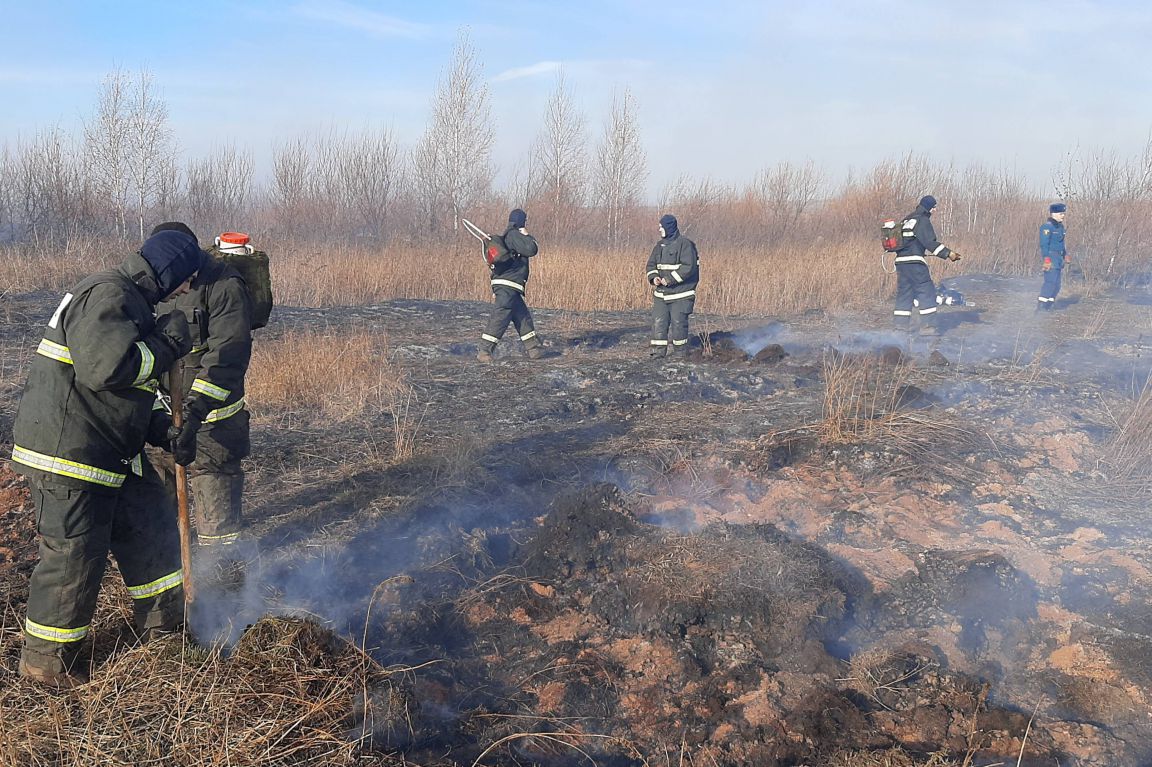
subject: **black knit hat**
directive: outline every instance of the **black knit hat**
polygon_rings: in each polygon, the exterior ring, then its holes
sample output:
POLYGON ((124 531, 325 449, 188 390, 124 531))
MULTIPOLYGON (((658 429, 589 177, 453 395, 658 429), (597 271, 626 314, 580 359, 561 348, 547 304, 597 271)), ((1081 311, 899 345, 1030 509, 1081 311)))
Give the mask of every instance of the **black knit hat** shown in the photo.
POLYGON ((177 288, 202 267, 205 253, 199 248, 195 237, 181 231, 163 230, 151 236, 141 247, 140 254, 152 269, 155 276, 161 299, 168 297, 177 288))
POLYGON ((188 225, 182 222, 176 221, 160 223, 154 227, 150 234, 155 235, 162 231, 175 231, 182 232, 190 236, 198 242, 198 238, 188 225))
POLYGON ((508 222, 510 226, 517 228, 522 228, 526 226, 527 215, 525 211, 517 207, 510 212, 508 222))

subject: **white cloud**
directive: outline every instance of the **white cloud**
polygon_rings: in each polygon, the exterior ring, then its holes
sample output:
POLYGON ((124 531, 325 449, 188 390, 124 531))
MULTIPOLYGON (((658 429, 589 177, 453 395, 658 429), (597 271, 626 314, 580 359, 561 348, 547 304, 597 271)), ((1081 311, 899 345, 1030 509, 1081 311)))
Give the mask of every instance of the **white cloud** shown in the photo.
POLYGON ((291 12, 297 16, 359 31, 377 37, 418 39, 426 36, 433 30, 428 25, 406 21, 357 6, 343 0, 306 0, 293 6, 291 12))
POLYGON ((508 69, 496 75, 492 78, 494 82, 500 82, 532 77, 548 74, 559 71, 562 65, 559 61, 543 61, 528 66, 508 69))

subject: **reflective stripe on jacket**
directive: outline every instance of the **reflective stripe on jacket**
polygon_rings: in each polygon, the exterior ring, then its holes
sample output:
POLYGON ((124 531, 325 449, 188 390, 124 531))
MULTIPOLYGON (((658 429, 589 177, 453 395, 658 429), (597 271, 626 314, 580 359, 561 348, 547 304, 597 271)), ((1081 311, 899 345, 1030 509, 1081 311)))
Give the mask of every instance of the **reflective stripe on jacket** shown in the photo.
POLYGON ((663 238, 657 242, 651 253, 646 266, 646 280, 654 286, 653 294, 655 298, 670 301, 694 298, 699 280, 699 259, 695 242, 679 234, 672 238, 663 238), (653 283, 656 277, 663 277, 668 284, 664 286, 657 286, 653 283))
POLYGON ((157 290, 154 276, 143 258, 134 253, 117 270, 92 274, 65 295, 53 314, 35 353, 13 427, 13 461, 17 470, 29 476, 85 489, 117 489, 143 449, 155 400, 156 380, 174 361, 170 346, 156 333, 153 306, 157 290))
POLYGON ((184 361, 183 396, 201 396, 210 411, 204 422, 212 424, 232 415, 244 408, 245 380, 251 357, 253 308, 251 297, 243 278, 235 268, 214 257, 202 267, 189 293, 161 304, 157 309, 161 315, 178 308, 188 316, 193 339, 193 348, 184 361))

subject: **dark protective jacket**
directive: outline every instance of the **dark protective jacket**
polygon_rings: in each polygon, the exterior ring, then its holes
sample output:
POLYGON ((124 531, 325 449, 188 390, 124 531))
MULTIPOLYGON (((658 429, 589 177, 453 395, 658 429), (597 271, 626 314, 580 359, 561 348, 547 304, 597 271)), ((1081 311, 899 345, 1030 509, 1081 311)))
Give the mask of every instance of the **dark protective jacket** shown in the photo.
POLYGON ((699 260, 695 243, 683 235, 679 234, 671 238, 661 238, 654 247, 648 260, 646 276, 649 283, 654 285, 653 297, 667 301, 694 298, 699 279, 699 260), (653 283, 656 277, 663 277, 669 284, 665 286, 657 286, 653 283))
POLYGON ((1061 223, 1049 218, 1041 225, 1039 239, 1040 251, 1042 259, 1050 259, 1054 268, 1063 268, 1063 260, 1066 255, 1065 234, 1065 226, 1061 223))
POLYGON ((509 226, 503 236, 509 255, 507 259, 490 266, 491 274, 490 280, 493 291, 500 287, 508 287, 524 294, 529 275, 529 259, 539 253, 539 245, 532 235, 522 233, 517 227, 509 226))
POLYGON ((193 348, 184 361, 184 396, 203 399, 202 412, 208 413, 204 420, 205 425, 223 420, 244 409, 244 382, 251 356, 252 300, 243 279, 235 268, 216 258, 207 259, 188 293, 165 302, 158 307, 158 313, 163 314, 179 308, 187 316, 192 334, 193 348))
POLYGON ((930 212, 918 205, 913 212, 904 217, 901 229, 902 243, 896 252, 895 263, 926 263, 924 256, 929 255, 946 259, 953 252, 938 241, 930 219, 930 212))
POLYGON ((87 490, 113 491, 123 485, 127 472, 138 469, 154 409, 159 378, 175 362, 175 351, 156 328, 152 309, 161 296, 154 272, 138 253, 128 257, 119 268, 90 275, 65 295, 56 309, 33 358, 28 379, 14 425, 13 463, 18 471, 37 481, 47 480, 87 490))

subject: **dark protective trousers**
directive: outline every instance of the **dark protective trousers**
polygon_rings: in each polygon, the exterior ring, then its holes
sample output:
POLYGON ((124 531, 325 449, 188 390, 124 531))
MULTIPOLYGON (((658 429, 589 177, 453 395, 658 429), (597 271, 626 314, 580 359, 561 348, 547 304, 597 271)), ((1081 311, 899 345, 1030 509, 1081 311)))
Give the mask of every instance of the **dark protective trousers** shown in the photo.
POLYGON ((898 280, 894 312, 894 322, 897 328, 909 329, 914 309, 918 312, 921 328, 932 328, 937 310, 937 292, 927 265, 919 262, 896 263, 896 268, 898 280))
MULTIPOLYGON (((219 422, 204 424, 197 435, 197 451, 195 459, 188 469, 196 532, 196 541, 201 546, 221 546, 235 543, 240 539, 244 525, 242 500, 245 477, 241 460, 250 454, 250 414, 245 409, 219 422)), ((173 502, 175 498, 175 478, 170 458, 160 461, 160 470, 173 502)))
POLYGON ((673 354, 686 354, 689 341, 689 318, 694 308, 694 297, 669 301, 656 297, 653 303, 653 334, 651 342, 651 356, 660 357, 665 356, 670 346, 673 354))
POLYGON ((521 293, 513 288, 497 285, 494 289, 495 307, 490 317, 479 346, 480 350, 492 353, 510 323, 514 325, 526 349, 538 347, 541 342, 535 331, 533 317, 521 293))
POLYGON ((41 556, 30 579, 25 630, 25 661, 35 667, 53 666, 56 672, 71 669, 92 620, 109 552, 114 556, 133 602, 134 623, 141 636, 150 630, 172 631, 184 623, 184 596, 176 512, 154 468, 146 460, 142 462, 143 478, 130 472, 121 490, 111 493, 74 489, 47 481, 33 487, 41 556))
POLYGON ((1054 263, 1051 269, 1043 273, 1043 281, 1038 299, 1039 304, 1038 308, 1049 309, 1053 307, 1055 300, 1061 289, 1062 273, 1062 266, 1059 267, 1054 263))

